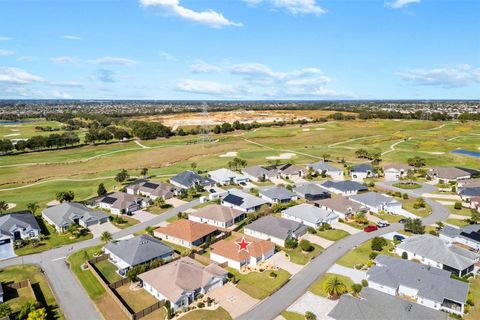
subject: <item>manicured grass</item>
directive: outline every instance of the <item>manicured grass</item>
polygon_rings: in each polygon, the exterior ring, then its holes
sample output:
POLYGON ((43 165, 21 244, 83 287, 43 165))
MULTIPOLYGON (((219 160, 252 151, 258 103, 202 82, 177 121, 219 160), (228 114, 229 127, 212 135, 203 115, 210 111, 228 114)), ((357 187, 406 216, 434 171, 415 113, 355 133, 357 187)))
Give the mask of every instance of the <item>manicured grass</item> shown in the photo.
POLYGON ((41 252, 57 247, 74 243, 86 240, 93 238, 93 234, 89 233, 79 236, 73 236, 69 233, 57 233, 55 229, 51 226, 47 224, 40 217, 36 217, 42 230, 42 234, 45 236, 44 240, 40 241, 35 247, 30 244, 16 250, 14 251, 18 255, 24 255, 36 253, 41 252))
POLYGON ((400 219, 404 218, 403 216, 399 215, 394 215, 386 213, 376 213, 371 215, 378 217, 380 219, 385 220, 391 223, 395 223, 399 221, 400 219))
MULTIPOLYGON (((63 314, 58 306, 55 298, 47 281, 41 272, 40 267, 33 265, 18 265, 4 268, 0 270, 0 282, 4 283, 18 282, 24 280, 30 280, 34 292, 38 300, 47 310, 48 315, 47 319, 64 319, 63 314)), ((10 305, 13 312, 18 312, 22 305, 27 301, 35 300, 33 296, 27 287, 16 290, 12 289, 7 289, 4 284, 4 302, 10 305)))
POLYGON ((124 285, 116 289, 116 290, 122 297, 132 310, 136 312, 140 311, 152 305, 158 301, 156 298, 143 289, 139 289, 133 291, 129 289, 130 283, 124 285))
POLYGON ((343 230, 339 229, 330 229, 332 230, 321 231, 317 231, 316 235, 317 235, 328 240, 335 241, 339 240, 350 235, 349 233, 343 230))
POLYGON ((425 208, 415 209, 413 206, 416 201, 415 199, 408 199, 406 200, 401 200, 403 209, 404 209, 418 216, 419 217, 426 217, 431 214, 432 209, 431 208, 428 204, 425 204, 425 208))
POLYGON ((153 214, 161 214, 167 211, 172 208, 173 208, 173 206, 166 204, 164 208, 157 206, 150 206, 146 211, 153 214))
POLYGON ((195 310, 179 318, 182 320, 230 320, 232 319, 228 312, 224 309, 221 307, 216 308, 218 309, 212 310, 195 310))
POLYGON ((308 263, 312 258, 318 256, 323 250, 324 249, 320 246, 312 243, 314 250, 310 252, 306 253, 304 253, 300 247, 301 246, 297 246, 297 248, 293 249, 284 249, 285 252, 289 255, 291 263, 292 262, 298 264, 304 265, 308 263))
POLYGON ((122 279, 122 277, 115 271, 117 271, 117 267, 108 260, 102 260, 104 261, 97 262, 95 265, 102 275, 106 278, 109 283, 112 283, 122 279))
POLYGON ((421 185, 417 183, 394 183, 393 186, 398 188, 405 189, 416 189, 421 188, 421 185))
POLYGON ((68 261, 72 270, 75 274, 87 292, 91 299, 95 300, 101 298, 106 292, 102 286, 94 276, 90 270, 82 270, 81 266, 85 263, 85 261, 92 258, 94 253, 100 252, 102 246, 96 246, 79 251, 74 253, 68 257, 68 261))
POLYGON ((457 219, 451 218, 450 218, 446 220, 445 223, 453 225, 459 227, 463 227, 469 225, 468 221, 464 220, 457 219))
MULTIPOLYGON (((141 222, 127 215, 123 214, 122 213, 121 218, 126 221, 123 223, 118 223, 113 220, 111 220, 111 223, 115 226, 121 229, 124 229, 140 223, 141 222)), ((114 217, 117 215, 111 214, 110 215, 110 216, 114 217)))
POLYGON ((282 316, 287 320, 305 320, 305 316, 301 314, 294 312, 289 311, 285 311, 281 313, 281 317, 282 316))
POLYGON ((336 277, 340 279, 346 286, 349 291, 351 290, 351 287, 354 283, 350 278, 345 276, 332 273, 326 273, 313 284, 309 289, 309 291, 315 294, 323 297, 327 297, 328 295, 326 291, 325 290, 325 285, 330 278, 336 277))
POLYGON ((455 209, 454 206, 449 206, 451 205, 447 206, 452 214, 461 215, 468 217, 472 216, 471 215, 471 209, 466 208, 462 207, 461 209, 455 209))
POLYGON ((236 270, 231 268, 227 268, 229 272, 235 276, 236 281, 238 281, 237 288, 243 291, 252 297, 260 300, 265 298, 270 295, 277 290, 284 284, 285 284, 290 277, 290 273, 282 269, 274 271, 277 275, 277 277, 272 279, 269 275, 271 271, 265 271, 261 273, 257 272, 251 272, 247 274, 241 274, 236 270))
MULTIPOLYGON (((360 245, 356 248, 350 251, 338 260, 337 263, 343 266, 352 268, 358 264, 366 264, 370 261, 369 254, 374 251, 371 248, 372 239, 360 245)), ((393 248, 393 244, 387 239, 388 245, 384 247, 382 251, 377 253, 382 254, 391 255, 395 255, 394 253, 390 253, 389 250, 393 248)))
POLYGON ((474 302, 475 306, 470 308, 470 312, 465 316, 465 320, 473 320, 480 319, 480 277, 477 277, 475 280, 472 276, 469 281, 470 285, 469 290, 469 294, 474 302))
POLYGON ((175 244, 172 243, 164 240, 161 240, 163 243, 173 248, 177 253, 182 254, 189 252, 190 250, 189 248, 185 247, 175 244))

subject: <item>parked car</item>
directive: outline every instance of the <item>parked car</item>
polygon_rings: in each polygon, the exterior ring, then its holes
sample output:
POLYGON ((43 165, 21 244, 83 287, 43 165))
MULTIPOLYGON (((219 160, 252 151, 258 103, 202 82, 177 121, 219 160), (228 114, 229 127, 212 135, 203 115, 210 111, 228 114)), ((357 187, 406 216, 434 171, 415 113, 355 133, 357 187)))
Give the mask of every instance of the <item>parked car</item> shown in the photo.
POLYGON ((215 193, 216 191, 216 190, 212 188, 207 191, 210 193, 215 193))
POLYGON ((380 220, 382 221, 377 222, 376 226, 379 228, 383 228, 389 226, 390 224, 389 222, 385 220, 380 220))
POLYGON ((403 218, 399 220, 399 224, 400 223, 404 224, 406 221, 407 220, 403 218))
POLYGON ((240 182, 239 184, 243 186, 246 186, 246 182, 240 182))
POLYGON ((366 232, 372 232, 378 230, 378 227, 374 225, 370 225, 366 227, 363 230, 366 232))
POLYGON ((399 234, 393 236, 393 240, 396 241, 403 242, 401 241, 405 240, 405 237, 401 235, 397 235, 399 234))

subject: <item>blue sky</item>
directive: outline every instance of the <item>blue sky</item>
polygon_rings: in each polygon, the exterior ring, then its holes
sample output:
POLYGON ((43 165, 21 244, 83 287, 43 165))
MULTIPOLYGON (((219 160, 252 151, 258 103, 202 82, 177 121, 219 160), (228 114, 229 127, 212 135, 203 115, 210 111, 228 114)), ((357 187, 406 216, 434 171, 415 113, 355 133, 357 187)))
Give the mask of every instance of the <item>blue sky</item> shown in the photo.
POLYGON ((33 0, 2 0, 0 4, 0 98, 157 99, 313 99, 480 99, 480 1, 472 0, 350 0, 138 0, 33 0))

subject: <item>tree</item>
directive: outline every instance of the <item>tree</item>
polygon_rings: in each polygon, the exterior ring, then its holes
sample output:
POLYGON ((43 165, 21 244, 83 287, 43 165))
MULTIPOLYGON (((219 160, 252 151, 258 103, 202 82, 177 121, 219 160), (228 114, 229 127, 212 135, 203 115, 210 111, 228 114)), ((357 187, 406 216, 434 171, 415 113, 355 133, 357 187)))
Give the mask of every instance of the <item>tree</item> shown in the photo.
POLYGON ((115 177, 115 181, 121 183, 128 179, 130 176, 126 170, 125 169, 121 169, 120 172, 117 173, 115 177))
POLYGON ((166 300, 164 306, 166 308, 167 312, 167 319, 172 319, 174 315, 174 311, 171 306, 171 304, 169 300, 166 300))
POLYGON ((103 183, 101 183, 98 185, 97 194, 99 196, 103 196, 107 194, 107 191, 103 183))
POLYGON ((330 160, 331 155, 327 153, 323 153, 322 156, 322 158, 324 162, 328 161, 329 158, 330 160))
POLYGON ((0 303, 0 317, 5 317, 9 316, 12 312, 10 305, 6 303, 2 303, 1 305, 0 303))
POLYGON ((36 212, 40 207, 37 202, 31 202, 27 204, 27 209, 33 214, 37 213, 36 212))
POLYGON ((463 209, 462 208, 462 203, 457 201, 457 202, 454 203, 454 209, 459 210, 463 209))
POLYGON ((65 202, 70 202, 74 199, 74 195, 75 196, 73 191, 61 191, 56 193, 56 200, 62 203, 65 202))
POLYGON ((47 319, 47 313, 45 308, 40 308, 30 312, 28 315, 27 320, 43 320, 47 319))
POLYGON ((472 210, 470 220, 471 223, 476 224, 480 222, 480 212, 476 211, 477 210, 472 210))
POLYGON ((404 230, 410 232, 414 234, 423 234, 425 231, 425 226, 422 225, 422 221, 418 218, 413 219, 411 218, 406 218, 405 221, 404 226, 404 230))
POLYGON ((308 320, 316 320, 317 318, 317 317, 313 312, 309 311, 308 310, 305 314, 305 319, 308 320))
POLYGON ((196 162, 192 162, 190 165, 191 169, 194 171, 195 171, 197 167, 197 163, 196 162))
POLYGON ((386 239, 382 237, 376 237, 372 239, 371 245, 371 249, 375 251, 382 251, 383 247, 384 247, 388 244, 386 239))
POLYGON ((285 240, 285 248, 289 249, 293 249, 297 247, 298 243, 296 239, 294 238, 287 238, 289 239, 285 240))
POLYGON ((6 211, 6 209, 7 211, 9 207, 7 202, 2 200, 1 202, 0 200, 0 213, 2 213, 6 211))
POLYGON ((363 288, 362 284, 356 283, 351 286, 352 290, 352 292, 355 294, 353 295, 358 295, 361 291, 363 288))
POLYGON ((33 311, 34 311, 40 307, 39 303, 36 301, 31 300, 26 302, 22 305, 22 306, 17 316, 18 319, 24 319, 33 311))
POLYGON ((142 168, 141 173, 141 174, 145 179, 148 173, 148 168, 142 168))
POLYGON ((104 231, 101 235, 101 241, 106 242, 108 242, 112 240, 112 234, 110 232, 106 231, 104 231))
POLYGON ((314 248, 311 243, 311 242, 305 239, 302 239, 299 243, 300 248, 305 252, 310 252, 314 250, 314 248))
POLYGON ((401 256, 401 258, 407 260, 408 258, 408 253, 404 251, 401 256))
POLYGON ((418 156, 414 156, 416 157, 410 158, 407 161, 409 165, 414 167, 417 169, 418 169, 425 166, 426 164, 426 160, 418 156))
POLYGON ((153 236, 154 230, 155 229, 151 226, 148 226, 145 230, 146 233, 152 236, 153 236))
POLYGON ((327 281, 324 286, 324 288, 328 295, 330 297, 333 299, 337 299, 343 294, 347 291, 347 289, 344 283, 337 277, 332 277, 327 280, 327 281))

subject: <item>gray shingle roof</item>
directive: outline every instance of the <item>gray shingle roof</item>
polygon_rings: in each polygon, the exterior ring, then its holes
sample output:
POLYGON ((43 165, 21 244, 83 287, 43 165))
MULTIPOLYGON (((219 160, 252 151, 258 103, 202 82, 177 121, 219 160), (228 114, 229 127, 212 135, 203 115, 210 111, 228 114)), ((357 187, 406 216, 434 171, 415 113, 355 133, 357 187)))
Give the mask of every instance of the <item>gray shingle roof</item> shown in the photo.
POLYGON ((252 167, 247 167, 242 169, 241 172, 257 178, 264 176, 268 177, 273 176, 276 174, 276 170, 270 170, 265 168, 261 166, 250 166, 252 167))
POLYGON ((344 181, 327 181, 322 184, 323 187, 328 188, 333 188, 338 190, 342 192, 359 191, 369 190, 368 189, 365 185, 354 181, 346 180, 344 181))
POLYGON ((180 185, 184 186, 188 188, 193 187, 197 184, 204 186, 212 185, 216 184, 214 183, 216 182, 209 178, 200 175, 195 172, 191 171, 185 171, 183 172, 178 174, 170 179, 170 180, 175 182, 180 185))
POLYGON ((308 196, 306 195, 315 196, 322 195, 325 197, 329 197, 330 193, 325 189, 321 187, 314 183, 305 183, 300 185, 299 185, 293 189, 294 192, 303 197, 308 196))
POLYGON ((356 165, 352 166, 351 171, 356 172, 364 172, 373 171, 374 169, 372 165, 368 164, 358 164, 360 165, 356 165))
POLYGON ((469 287, 468 283, 450 278, 451 273, 447 271, 411 261, 384 255, 380 255, 374 260, 378 263, 367 271, 368 280, 397 290, 399 286, 404 286, 418 290, 418 297, 425 298, 442 303, 446 299, 452 300, 461 303, 465 303, 467 298, 469 287))
POLYGON ((423 235, 413 236, 406 239, 396 247, 400 249, 414 253, 432 260, 460 270, 464 270, 474 264, 476 259, 478 259, 479 255, 465 249, 456 246, 444 240, 429 234, 425 234, 423 235))
POLYGON ((103 219, 109 216, 101 211, 94 211, 79 203, 73 203, 65 202, 58 205, 50 207, 45 210, 41 213, 51 220, 55 225, 60 226, 67 226, 74 223, 74 219, 78 219, 87 222, 103 219))
POLYGON ((316 207, 310 204, 303 203, 289 208, 283 211, 282 213, 289 216, 297 218, 310 223, 317 224, 324 222, 331 223, 329 222, 339 217, 334 213, 318 207, 316 207))
POLYGON ((366 192, 368 193, 359 194, 350 196, 350 199, 359 203, 370 206, 375 207, 385 204, 397 204, 400 202, 395 199, 389 196, 384 195, 376 192, 366 192))
POLYGON ((158 258, 172 255, 174 251, 171 247, 165 244, 149 235, 140 235, 129 239, 111 242, 106 245, 105 248, 132 266, 133 266, 158 258))
POLYGON ((434 167, 430 169, 430 173, 435 174, 438 178, 451 179, 455 179, 460 177, 469 176, 471 175, 471 171, 463 168, 453 167, 434 167))
POLYGON ((323 161, 319 161, 308 165, 307 167, 318 171, 335 172, 344 171, 323 161))
POLYGON ((267 203, 266 201, 260 198, 247 193, 237 189, 231 189, 227 191, 229 192, 228 193, 223 200, 223 201, 234 204, 235 205, 245 209, 256 207, 267 203))
POLYGON ((469 196, 471 197, 480 196, 480 187, 474 187, 470 188, 462 188, 459 193, 462 196, 469 196))
POLYGON ((304 234, 306 230, 306 226, 301 223, 286 219, 284 219, 272 216, 265 216, 244 227, 248 229, 266 234, 276 238, 283 239, 287 239, 291 235, 300 234, 304 234))
POLYGON ((296 194, 282 187, 275 186, 262 190, 259 191, 259 194, 263 195, 271 199, 286 200, 293 198, 291 197, 296 197, 296 194))
POLYGON ((468 225, 460 228, 456 228, 448 225, 445 225, 440 232, 440 234, 451 238, 459 237, 467 239, 468 241, 475 242, 480 245, 480 224, 468 225))
POLYGON ((19 212, 0 215, 0 234, 7 236, 13 236, 13 229, 19 228, 25 230, 25 232, 29 232, 31 230, 36 230, 40 231, 41 230, 36 219, 35 219, 34 215, 27 211, 19 212))
POLYGON ((448 320, 448 314, 393 296, 380 292, 367 287, 362 289, 359 299, 347 294, 342 295, 338 303, 327 316, 337 320, 448 320))

